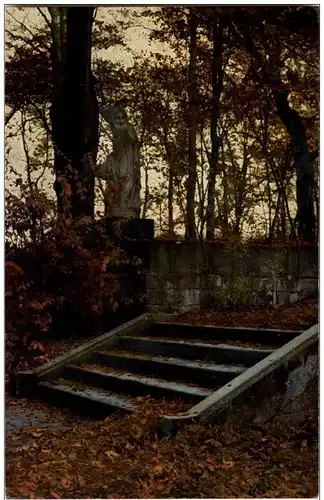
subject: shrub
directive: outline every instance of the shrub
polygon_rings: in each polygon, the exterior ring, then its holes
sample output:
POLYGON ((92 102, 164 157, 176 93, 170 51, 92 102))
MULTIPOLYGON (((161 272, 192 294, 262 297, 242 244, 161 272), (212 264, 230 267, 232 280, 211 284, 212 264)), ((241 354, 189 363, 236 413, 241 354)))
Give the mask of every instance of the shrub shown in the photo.
POLYGON ((19 183, 20 195, 7 194, 6 203, 6 328, 7 368, 10 372, 30 366, 42 356, 45 360, 41 341, 46 335, 55 333, 87 333, 100 329, 103 312, 116 309, 118 305, 115 298, 119 288, 119 282, 116 275, 107 271, 107 265, 123 263, 127 258, 123 251, 111 241, 101 238, 98 245, 85 245, 85 238, 94 227, 92 220, 85 218, 75 221, 65 220, 57 216, 53 202, 36 189, 31 194, 21 182, 19 183))

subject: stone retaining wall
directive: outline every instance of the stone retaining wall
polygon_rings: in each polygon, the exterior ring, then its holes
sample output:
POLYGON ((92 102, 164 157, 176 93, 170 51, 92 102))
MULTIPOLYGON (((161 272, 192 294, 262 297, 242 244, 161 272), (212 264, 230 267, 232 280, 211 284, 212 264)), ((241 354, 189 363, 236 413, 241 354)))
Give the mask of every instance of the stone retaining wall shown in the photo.
POLYGON ((150 312, 184 312, 195 307, 215 305, 220 306, 230 302, 234 303, 251 304, 272 302, 277 304, 288 300, 292 302, 305 295, 315 295, 318 291, 318 253, 317 248, 310 247, 299 250, 291 246, 254 246, 238 248, 229 244, 155 240, 150 243, 149 270, 147 274, 147 303, 150 312))

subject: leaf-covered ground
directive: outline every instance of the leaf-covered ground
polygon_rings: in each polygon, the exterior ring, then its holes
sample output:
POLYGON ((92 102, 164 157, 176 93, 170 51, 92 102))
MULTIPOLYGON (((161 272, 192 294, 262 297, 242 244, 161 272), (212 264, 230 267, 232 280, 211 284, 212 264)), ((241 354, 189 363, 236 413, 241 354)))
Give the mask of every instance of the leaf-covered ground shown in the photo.
POLYGON ((239 311, 196 311, 181 314, 171 320, 173 322, 234 327, 243 327, 266 328, 302 331, 318 323, 318 299, 310 299, 298 303, 287 306, 265 307, 259 308, 252 310, 251 309, 239 311))
MULTIPOLYGON (((132 415, 98 422, 72 421, 67 415, 58 421, 55 412, 48 411, 48 426, 26 427, 7 434, 6 464, 7 476, 7 495, 12 498, 185 498, 270 497, 274 498, 291 497, 317 497, 318 469, 317 418, 316 404, 302 424, 294 427, 287 422, 251 426, 243 429, 220 426, 207 426, 191 425, 176 436, 159 440, 155 432, 155 425, 158 415, 166 412, 165 404, 138 397, 138 410, 132 415)), ((33 406, 30 402, 29 412, 33 412, 33 406)), ((168 411, 172 410, 172 404, 168 404, 168 411)))
MULTIPOLYGON (((7 496, 11 498, 226 498, 284 497, 299 498, 315 497, 318 493, 318 427, 317 388, 314 388, 314 402, 303 422, 297 426, 285 419, 281 422, 238 428, 190 425, 175 437, 159 439, 154 429, 159 415, 180 409, 178 404, 158 402, 143 398, 137 398, 137 410, 132 415, 95 422, 76 417, 67 411, 60 410, 35 400, 20 400, 8 398, 6 402, 6 482, 7 496)), ((318 322, 318 302, 310 300, 292 307, 230 313, 198 312, 178 316, 177 321, 228 326, 243 326, 303 330, 318 322)), ((58 344, 51 347, 51 358, 67 349, 67 345, 58 344)))

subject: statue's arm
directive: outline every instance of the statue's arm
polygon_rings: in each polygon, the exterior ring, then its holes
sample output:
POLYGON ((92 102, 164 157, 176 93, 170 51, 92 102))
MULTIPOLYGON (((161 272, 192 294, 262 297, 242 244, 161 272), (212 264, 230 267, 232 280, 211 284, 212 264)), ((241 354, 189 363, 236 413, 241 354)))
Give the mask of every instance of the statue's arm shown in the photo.
POLYGON ((95 176, 100 178, 104 180, 110 180, 108 163, 106 160, 106 162, 99 164, 95 166, 94 171, 95 176))
POLYGON ((107 181, 111 180, 111 172, 110 165, 111 161, 109 158, 106 162, 99 164, 95 164, 93 160, 91 155, 89 156, 88 154, 88 159, 87 157, 89 167, 91 168, 94 173, 95 176, 107 181))
POLYGON ((133 125, 129 124, 128 125, 127 130, 129 138, 130 141, 134 143, 138 142, 138 138, 134 128, 133 125))

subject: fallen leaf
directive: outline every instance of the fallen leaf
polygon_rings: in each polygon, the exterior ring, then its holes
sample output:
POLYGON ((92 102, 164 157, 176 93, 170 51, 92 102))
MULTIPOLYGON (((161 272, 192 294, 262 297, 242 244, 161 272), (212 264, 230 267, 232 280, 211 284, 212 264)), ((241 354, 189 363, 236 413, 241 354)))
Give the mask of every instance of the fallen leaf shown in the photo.
POLYGON ((16 435, 11 437, 12 441, 16 441, 24 438, 24 436, 20 435, 16 435))
POLYGON ((78 476, 78 481, 80 485, 80 486, 84 486, 85 482, 85 481, 84 477, 80 476, 78 476))
POLYGON ((70 481, 66 479, 62 479, 60 483, 63 488, 68 489, 71 485, 70 481))
POLYGON ((35 432, 31 432, 31 435, 36 438, 41 437, 43 435, 43 431, 33 431, 35 432))
POLYGON ((60 498, 62 497, 56 493, 51 491, 50 493, 53 498, 61 499, 60 498))
POLYGON ((161 474, 161 473, 163 470, 162 466, 160 464, 156 464, 158 465, 155 465, 153 469, 156 474, 161 474))
POLYGON ((111 458, 115 458, 119 457, 119 454, 113 451, 113 450, 109 450, 105 452, 105 455, 111 458))
POLYGON ((209 444, 216 448, 221 448, 223 446, 222 443, 213 439, 208 439, 210 440, 205 441, 205 444, 209 444))
POLYGON ((40 428, 27 428, 29 429, 25 429, 24 432, 26 434, 29 436, 36 437, 41 437, 43 435, 44 431, 44 429, 40 428))
POLYGON ((224 459, 222 464, 218 464, 217 467, 217 468, 224 469, 229 469, 233 468, 235 462, 233 461, 226 461, 224 459))
POLYGON ((91 464, 96 467, 100 469, 103 469, 105 467, 103 463, 99 461, 93 460, 95 461, 91 461, 91 464))

